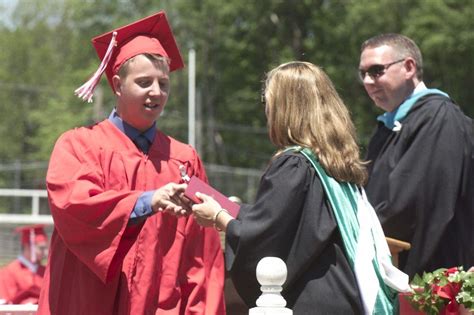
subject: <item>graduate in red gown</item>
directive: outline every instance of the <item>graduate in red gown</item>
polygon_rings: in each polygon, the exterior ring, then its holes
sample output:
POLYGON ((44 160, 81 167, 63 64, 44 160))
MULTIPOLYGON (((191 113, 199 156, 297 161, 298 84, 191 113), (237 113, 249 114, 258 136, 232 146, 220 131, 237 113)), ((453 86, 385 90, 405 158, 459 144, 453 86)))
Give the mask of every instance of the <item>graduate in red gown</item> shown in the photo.
POLYGON ((181 179, 180 166, 190 175, 207 180, 202 163, 195 149, 168 136, 157 129, 156 122, 168 99, 171 72, 184 66, 164 11, 97 37, 91 40, 103 64, 92 78, 75 93, 90 101, 103 70, 116 96, 116 105, 109 118, 92 126, 73 129, 60 136, 52 153, 46 179, 51 212, 55 222, 51 243, 49 263, 45 275, 45 281, 40 298, 38 314, 225 314, 223 291, 224 279, 223 255, 218 234, 214 229, 200 227, 191 216, 181 215, 190 209, 182 195, 186 186, 181 179))
POLYGON ((42 261, 47 258, 48 244, 47 236, 42 225, 32 225, 17 228, 15 231, 21 234, 21 252, 18 258, 0 270, 0 304, 37 304, 38 302, 40 291, 42 285, 45 268, 42 261))

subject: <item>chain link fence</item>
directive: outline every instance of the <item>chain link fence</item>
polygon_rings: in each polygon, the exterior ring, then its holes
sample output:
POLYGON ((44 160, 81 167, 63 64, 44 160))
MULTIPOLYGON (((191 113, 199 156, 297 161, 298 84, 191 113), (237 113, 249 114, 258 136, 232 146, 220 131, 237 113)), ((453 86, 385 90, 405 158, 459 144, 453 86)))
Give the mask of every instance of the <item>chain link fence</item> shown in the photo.
MULTIPOLYGON (((48 164, 44 162, 24 163, 16 162, 8 164, 0 164, 0 187, 4 193, 0 194, 0 266, 5 265, 16 257, 20 252, 20 245, 19 236, 15 231, 15 227, 26 224, 45 223, 46 232, 50 237, 53 229, 52 220, 44 220, 50 214, 45 191, 39 191, 45 188, 43 184, 48 164), (21 190, 21 194, 16 193, 8 194, 7 191, 21 190)), ((233 167, 213 164, 205 164, 207 174, 210 184, 227 196, 235 196, 245 203, 252 203, 255 198, 263 170, 233 167)))

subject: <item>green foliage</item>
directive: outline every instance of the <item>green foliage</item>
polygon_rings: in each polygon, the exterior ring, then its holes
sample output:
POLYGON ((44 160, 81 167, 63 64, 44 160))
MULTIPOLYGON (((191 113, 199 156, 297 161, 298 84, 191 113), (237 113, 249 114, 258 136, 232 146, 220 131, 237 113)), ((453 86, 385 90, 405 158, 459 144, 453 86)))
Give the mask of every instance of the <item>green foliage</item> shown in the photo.
POLYGON ((474 310, 474 272, 464 271, 462 267, 449 268, 451 269, 441 268, 431 272, 425 272, 422 277, 416 274, 411 284, 413 290, 413 294, 407 296, 411 304, 414 308, 427 314, 434 315, 439 314, 441 310, 451 301, 449 294, 455 299, 456 303, 463 305, 467 309, 474 310))
POLYGON ((472 1, 468 0, 453 1, 449 0, 432 0, 414 10, 411 14, 413 22, 406 26, 406 34, 414 38, 419 45, 424 57, 425 80, 429 82, 432 87, 441 88, 457 101, 464 111, 473 116, 474 112, 474 90, 466 83, 471 81, 474 70, 474 31, 474 7, 472 1))
MULTIPOLYGON (((107 116, 114 105, 114 97, 104 78, 100 85, 104 96, 93 107, 77 99, 72 92, 94 72, 99 62, 90 41, 92 37, 162 9, 166 10, 184 59, 188 60, 188 48, 195 48, 197 56, 197 148, 205 162, 262 169, 275 149, 267 137, 264 109, 260 102, 260 89, 266 72, 281 63, 293 60, 305 60, 323 66, 352 113, 363 147, 367 142, 379 113, 356 78, 360 45, 366 39, 381 32, 399 32, 410 36, 419 44, 424 56, 425 81, 428 86, 440 88, 453 97, 467 113, 474 115, 474 90, 470 87, 474 70, 474 7, 471 0, 333 0, 306 0, 294 1, 272 0, 251 1, 199 0, 165 0, 157 2, 152 0, 18 0, 13 16, 0 20, 0 61, 2 65, 0 69, 0 138, 0 161, 35 160, 47 161, 55 141, 62 132, 73 127, 88 124, 107 116)), ((187 142, 187 70, 171 74, 171 95, 164 114, 157 122, 160 128, 182 141, 187 142)))
POLYGON ((463 282, 461 289, 461 290, 457 296, 457 302, 464 305, 466 309, 469 309, 470 311, 474 311, 474 272, 470 272, 469 276, 465 274, 458 276, 463 279, 458 280, 463 282))

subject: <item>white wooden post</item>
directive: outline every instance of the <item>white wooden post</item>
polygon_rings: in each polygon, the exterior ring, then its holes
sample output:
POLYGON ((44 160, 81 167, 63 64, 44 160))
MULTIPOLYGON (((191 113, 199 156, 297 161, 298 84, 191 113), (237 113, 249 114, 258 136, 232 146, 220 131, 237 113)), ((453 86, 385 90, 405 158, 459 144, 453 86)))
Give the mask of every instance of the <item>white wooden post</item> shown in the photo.
POLYGON ((25 304, 21 305, 0 305, 0 315, 32 315, 36 314, 38 306, 39 305, 28 304, 25 304))
POLYGON ((285 307, 286 305, 286 301, 281 294, 282 286, 286 280, 287 276, 287 267, 283 260, 277 257, 265 257, 257 263, 256 273, 258 282, 261 284, 261 289, 262 293, 256 302, 257 307, 251 308, 249 311, 249 315, 292 315, 293 313, 291 309, 285 307))

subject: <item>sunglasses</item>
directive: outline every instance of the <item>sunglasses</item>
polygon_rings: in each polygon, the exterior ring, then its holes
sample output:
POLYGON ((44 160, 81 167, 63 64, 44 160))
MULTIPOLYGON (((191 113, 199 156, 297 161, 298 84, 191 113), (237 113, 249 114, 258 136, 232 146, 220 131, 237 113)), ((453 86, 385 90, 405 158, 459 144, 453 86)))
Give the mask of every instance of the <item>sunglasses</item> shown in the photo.
POLYGON ((363 69, 359 69, 359 79, 363 82, 367 74, 368 74, 370 78, 374 80, 378 78, 384 74, 389 67, 393 65, 401 62, 405 60, 405 58, 403 58, 387 64, 376 64, 369 67, 369 68, 365 70, 363 69))

